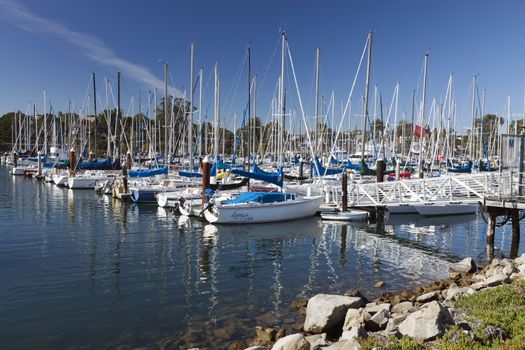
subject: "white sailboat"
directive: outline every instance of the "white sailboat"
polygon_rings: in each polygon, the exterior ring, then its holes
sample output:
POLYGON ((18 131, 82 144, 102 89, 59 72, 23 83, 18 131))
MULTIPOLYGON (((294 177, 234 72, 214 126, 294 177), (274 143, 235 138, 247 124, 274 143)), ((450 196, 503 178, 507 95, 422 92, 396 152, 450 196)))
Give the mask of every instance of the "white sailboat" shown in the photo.
POLYGON ((291 220, 314 216, 318 211, 323 199, 321 196, 299 196, 295 194, 287 194, 279 192, 245 192, 236 198, 215 203, 212 200, 204 210, 204 216, 208 222, 222 224, 220 223, 233 224, 256 223, 274 222, 291 220))

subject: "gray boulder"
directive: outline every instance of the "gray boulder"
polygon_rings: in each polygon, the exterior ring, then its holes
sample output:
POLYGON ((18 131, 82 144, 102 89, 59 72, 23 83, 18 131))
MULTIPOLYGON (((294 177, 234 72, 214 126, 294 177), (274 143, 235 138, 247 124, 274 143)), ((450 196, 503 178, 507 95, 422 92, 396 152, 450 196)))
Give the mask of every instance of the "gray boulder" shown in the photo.
POLYGON ((323 348, 323 350, 360 350, 361 347, 357 339, 354 338, 350 339, 341 340, 327 347, 323 348))
POLYGON ((407 301, 394 305, 392 308, 392 313, 404 314, 407 313, 417 311, 412 302, 408 301, 407 301))
POLYGON ((387 303, 375 304, 377 303, 370 303, 365 306, 364 310, 370 314, 373 315, 379 312, 384 310, 390 313, 391 308, 391 304, 387 303))
POLYGON ((366 339, 368 335, 364 327, 360 326, 354 326, 349 330, 343 331, 343 332, 339 340, 348 340, 354 338, 361 338, 366 339))
POLYGON ((478 282, 475 283, 471 285, 471 289, 478 290, 489 287, 494 287, 500 285, 504 283, 508 283, 510 280, 509 276, 508 276, 504 274, 498 274, 491 276, 482 281, 478 282))
POLYGON ((364 305, 364 300, 359 297, 352 297, 324 294, 318 294, 310 299, 307 306, 305 323, 304 324, 304 331, 312 333, 322 333, 336 330, 342 326, 348 309, 354 308, 358 308, 364 305))
POLYGON ((430 292, 423 294, 416 298, 416 301, 420 303, 425 303, 429 302, 438 298, 438 291, 434 291, 430 292))
POLYGON ((403 314, 399 315, 396 315, 389 319, 385 330, 388 337, 389 336, 396 336, 398 332, 398 328, 400 324, 404 321, 405 321, 408 316, 407 314, 403 314))
POLYGON ((524 253, 519 257, 517 257, 514 261, 516 264, 521 265, 525 264, 525 253, 524 253))
POLYGON ((389 317, 390 313, 384 309, 383 309, 372 316, 369 320, 365 321, 365 327, 367 331, 376 332, 385 329, 388 322, 389 317))
POLYGON ((343 331, 348 330, 355 326, 359 326, 363 324, 364 324, 365 320, 370 318, 370 316, 367 312, 366 315, 363 309, 348 309, 345 318, 343 326, 343 331))
POLYGON ((466 294, 469 288, 465 287, 463 288, 459 288, 455 287, 457 288, 450 288, 446 290, 445 295, 445 300, 448 301, 456 301, 461 297, 466 294))
POLYGON ((407 316, 407 317, 398 327, 399 332, 403 335, 409 336, 424 341, 431 340, 443 335, 446 331, 446 324, 454 324, 454 321, 448 309, 436 301, 431 301, 426 307, 407 316))
POLYGON ((283 337, 276 342, 272 348, 272 350, 310 350, 310 344, 302 334, 294 334, 283 337))
POLYGON ((450 264, 449 270, 452 272, 466 274, 475 272, 477 269, 477 267, 472 258, 469 257, 462 260, 451 265, 450 264))

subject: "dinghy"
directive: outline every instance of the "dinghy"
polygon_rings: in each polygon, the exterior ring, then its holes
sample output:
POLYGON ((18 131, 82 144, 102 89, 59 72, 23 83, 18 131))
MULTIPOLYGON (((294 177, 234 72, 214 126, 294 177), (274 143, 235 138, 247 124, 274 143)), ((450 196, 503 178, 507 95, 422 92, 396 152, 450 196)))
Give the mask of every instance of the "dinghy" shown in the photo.
POLYGON ((347 210, 349 211, 327 212, 321 212, 321 218, 324 220, 347 221, 364 221, 368 219, 369 213, 363 210, 347 210))

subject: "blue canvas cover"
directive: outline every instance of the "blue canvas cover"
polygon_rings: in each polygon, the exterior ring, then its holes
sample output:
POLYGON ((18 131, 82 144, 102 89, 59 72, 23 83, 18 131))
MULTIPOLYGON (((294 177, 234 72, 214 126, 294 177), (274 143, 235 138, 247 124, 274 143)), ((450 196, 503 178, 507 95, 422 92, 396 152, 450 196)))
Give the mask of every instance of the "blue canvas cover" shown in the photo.
POLYGON ((342 168, 332 169, 328 169, 324 168, 318 158, 316 156, 315 161, 317 166, 313 166, 314 174, 320 176, 329 175, 333 175, 341 173, 343 170, 342 168))
POLYGON ((187 172, 183 171, 179 171, 178 175, 179 174, 181 176, 191 178, 202 178, 202 174, 201 173, 187 172))
POLYGON ((290 194, 287 194, 279 192, 244 192, 235 198, 223 201, 222 203, 227 204, 233 204, 253 202, 260 203, 271 203, 282 202, 287 199, 291 198, 290 194))
POLYGON ((109 170, 113 167, 110 159, 106 159, 104 160, 92 162, 88 161, 84 161, 78 162, 76 167, 77 169, 92 170, 109 170))
POLYGON ((129 177, 146 177, 153 176, 157 175, 168 174, 168 168, 166 167, 161 167, 163 168, 153 169, 141 169, 133 171, 129 171, 128 174, 129 177))
POLYGON ((255 165, 255 170, 252 166, 252 171, 248 172, 248 171, 239 170, 235 169, 231 172, 240 176, 254 179, 263 181, 274 184, 281 187, 283 186, 284 176, 282 170, 280 170, 276 173, 267 173, 260 169, 255 165))

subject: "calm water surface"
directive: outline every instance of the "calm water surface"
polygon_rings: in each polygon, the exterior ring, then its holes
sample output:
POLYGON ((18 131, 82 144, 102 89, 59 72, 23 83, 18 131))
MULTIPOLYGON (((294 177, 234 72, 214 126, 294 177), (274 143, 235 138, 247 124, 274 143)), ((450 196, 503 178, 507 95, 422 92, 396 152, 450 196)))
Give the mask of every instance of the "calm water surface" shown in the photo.
MULTIPOLYGON (((176 216, 154 205, 123 204, 89 190, 70 190, 9 175, 7 166, 0 166, 0 344, 2 349, 74 349, 129 348, 144 346, 181 348, 195 346, 220 349, 233 341, 253 339, 255 325, 292 327, 302 321, 291 308, 291 301, 321 292, 341 293, 353 287, 371 298, 385 291, 395 291, 447 276, 449 263, 470 255, 480 262, 485 260, 485 224, 480 215, 430 219, 412 216, 392 217, 382 232, 372 225, 358 224, 344 225, 323 223, 317 218, 274 224, 215 226, 193 219, 176 216), (379 280, 386 284, 380 290, 373 286, 379 280)), ((496 236, 496 255, 508 256, 510 249, 510 225, 498 229, 496 236)), ((522 239, 520 253, 525 249, 522 239)))

